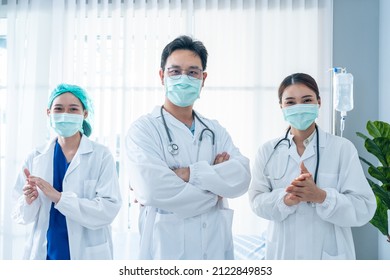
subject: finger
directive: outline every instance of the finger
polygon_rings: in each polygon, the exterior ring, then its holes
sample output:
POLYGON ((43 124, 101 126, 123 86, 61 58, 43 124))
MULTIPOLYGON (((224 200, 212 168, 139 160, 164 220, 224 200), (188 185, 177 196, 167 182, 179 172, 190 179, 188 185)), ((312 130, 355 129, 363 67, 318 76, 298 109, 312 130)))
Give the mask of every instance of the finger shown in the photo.
POLYGON ((295 180, 291 182, 291 185, 296 187, 300 187, 301 188, 306 186, 306 182, 302 180, 295 180))
POLYGON ((286 192, 290 193, 291 194, 298 195, 296 194, 301 195, 304 193, 303 188, 299 187, 292 186, 288 188, 288 192, 286 188, 286 192))
POLYGON ((300 165, 301 173, 301 174, 308 173, 309 173, 309 172, 304 164, 303 160, 300 165))
POLYGON ((302 181, 310 178, 311 177, 313 176, 309 173, 303 173, 305 174, 301 174, 296 178, 295 179, 295 180, 302 181))
POLYGON ((26 168, 24 169, 24 173, 27 179, 28 178, 30 177, 30 173, 28 169, 26 168))
POLYGON ((221 155, 219 154, 218 154, 215 159, 214 164, 216 164, 220 163, 221 159, 221 155))

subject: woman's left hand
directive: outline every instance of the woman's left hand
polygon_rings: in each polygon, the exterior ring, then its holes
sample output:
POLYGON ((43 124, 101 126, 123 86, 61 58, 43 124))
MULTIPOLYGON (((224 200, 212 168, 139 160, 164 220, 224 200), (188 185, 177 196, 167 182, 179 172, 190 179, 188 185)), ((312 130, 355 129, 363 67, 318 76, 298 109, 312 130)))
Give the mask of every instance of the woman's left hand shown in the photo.
POLYGON ((61 197, 61 193, 59 192, 52 186, 46 181, 39 177, 31 176, 29 178, 30 182, 34 182, 37 187, 53 202, 57 204, 61 197))
POLYGON ((286 188, 286 192, 294 195, 301 198, 299 199, 302 201, 318 203, 322 203, 326 197, 326 192, 318 187, 315 183, 312 176, 306 168, 302 161, 301 166, 301 174, 295 179, 291 183, 291 185, 286 188))

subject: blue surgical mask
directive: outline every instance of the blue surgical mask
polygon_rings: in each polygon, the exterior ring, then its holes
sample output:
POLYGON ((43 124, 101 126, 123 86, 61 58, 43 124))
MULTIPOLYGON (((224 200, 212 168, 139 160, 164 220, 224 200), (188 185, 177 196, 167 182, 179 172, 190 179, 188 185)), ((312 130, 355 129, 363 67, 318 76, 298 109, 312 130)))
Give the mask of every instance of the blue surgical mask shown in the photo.
POLYGON ((181 75, 180 79, 173 79, 166 76, 164 80, 167 98, 175 105, 181 107, 186 107, 192 105, 199 97, 202 84, 202 79, 191 79, 186 75, 181 75))
POLYGON ((82 126, 84 119, 83 115, 79 114, 73 114, 63 113, 59 114, 53 113, 55 114, 50 114, 50 124, 53 129, 61 136, 64 137, 68 137, 72 136, 78 132, 79 131, 83 132, 82 126))
POLYGON ((319 105, 317 104, 296 104, 296 105, 285 107, 282 109, 285 121, 286 120, 293 127, 299 130, 306 130, 315 120, 318 116, 319 109, 319 105))

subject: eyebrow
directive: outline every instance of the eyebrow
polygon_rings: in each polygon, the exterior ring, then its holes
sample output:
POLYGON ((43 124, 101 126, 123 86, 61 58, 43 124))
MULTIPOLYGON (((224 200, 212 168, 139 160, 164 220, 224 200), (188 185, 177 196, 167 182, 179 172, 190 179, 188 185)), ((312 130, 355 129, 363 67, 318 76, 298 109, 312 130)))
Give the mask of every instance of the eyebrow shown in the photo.
MULTIPOLYGON (((312 98, 315 96, 311 95, 304 95, 306 96, 302 96, 301 99, 308 98, 312 98)), ((286 97, 285 100, 293 100, 297 98, 294 97, 286 97)))
MULTIPOLYGON (((174 68, 181 68, 181 66, 176 65, 172 65, 169 67, 167 67, 167 69, 174 68)), ((188 69, 201 69, 201 67, 197 66, 192 66, 188 67, 188 69)))

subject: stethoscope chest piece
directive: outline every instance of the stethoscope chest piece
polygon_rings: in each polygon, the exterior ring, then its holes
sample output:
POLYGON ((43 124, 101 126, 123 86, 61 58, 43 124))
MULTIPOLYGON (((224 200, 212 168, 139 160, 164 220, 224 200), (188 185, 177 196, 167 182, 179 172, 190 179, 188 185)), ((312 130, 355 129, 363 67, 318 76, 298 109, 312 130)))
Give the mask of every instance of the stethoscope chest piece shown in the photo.
MULTIPOLYGON (((179 152, 179 148, 177 144, 173 143, 173 141, 168 128, 163 112, 164 107, 162 106, 161 105, 160 112, 161 118, 163 122, 165 130, 167 134, 169 141, 170 144, 167 147, 168 152, 173 155, 177 155, 179 152)), ((215 133, 200 119, 194 111, 192 113, 194 118, 197 118, 200 123, 202 123, 205 128, 204 128, 200 134, 199 141, 201 142, 203 138, 203 133, 207 131, 211 133, 212 137, 212 143, 214 146, 215 142, 215 133)))
POLYGON ((179 148, 177 144, 172 143, 168 145, 168 149, 167 147, 169 153, 173 155, 177 155, 179 152, 179 148))

